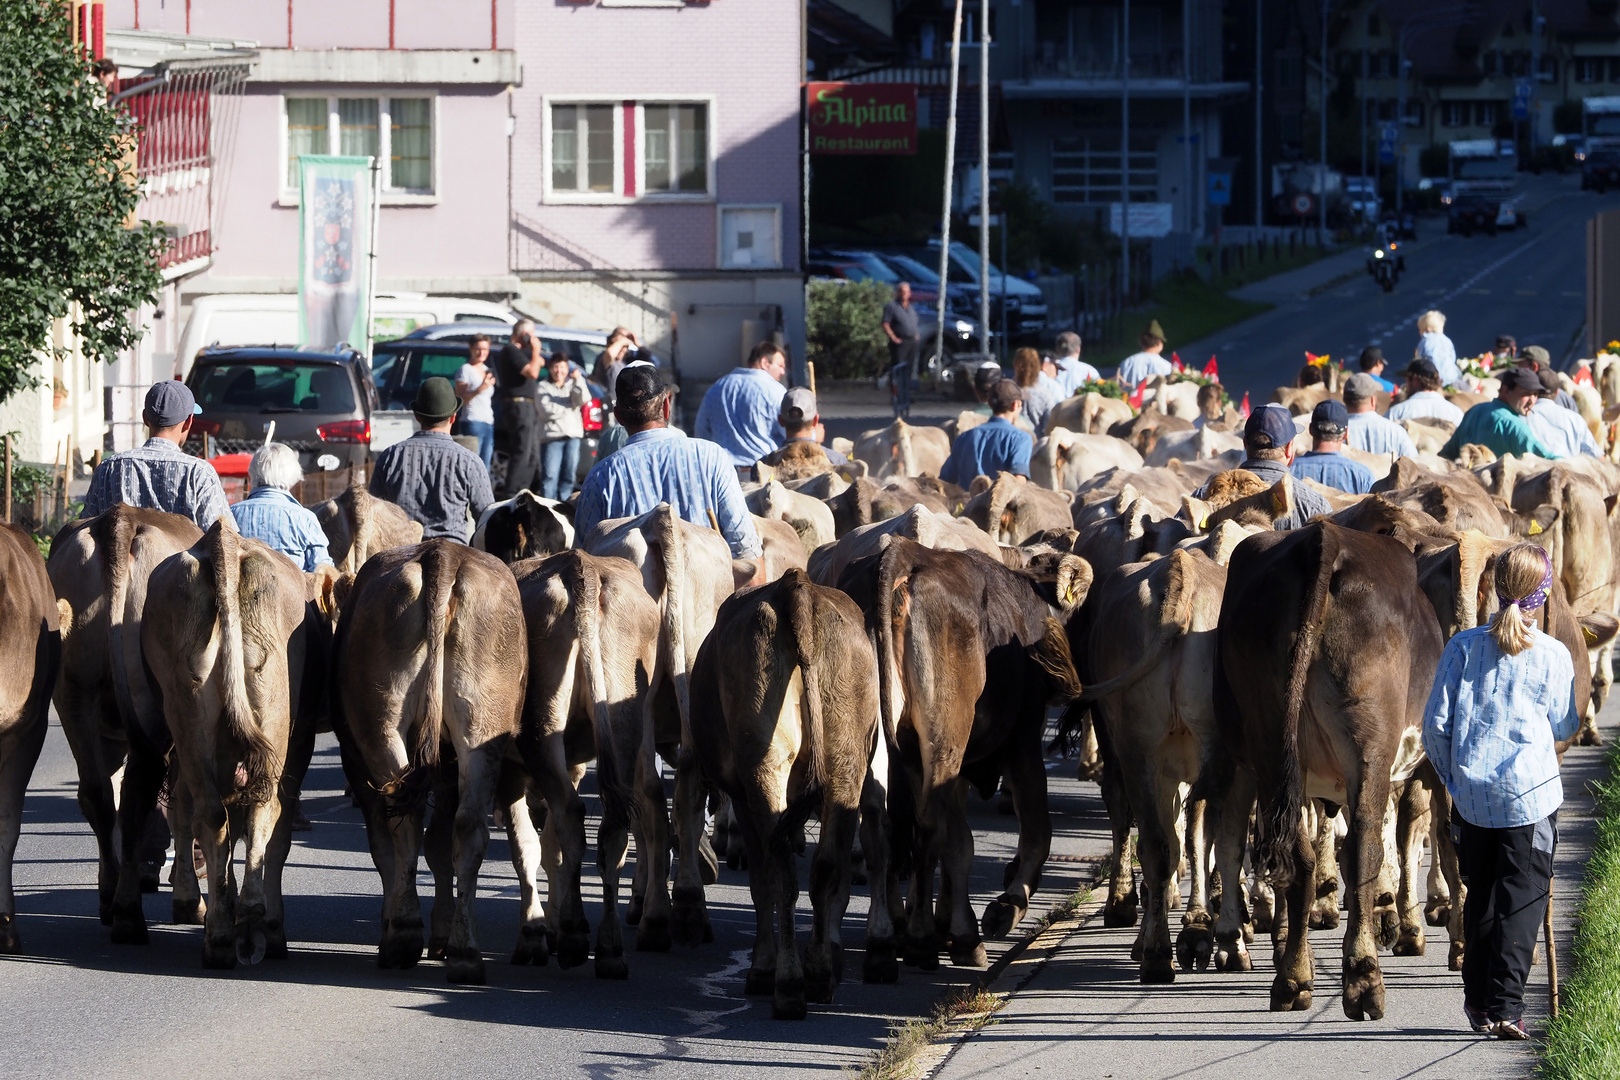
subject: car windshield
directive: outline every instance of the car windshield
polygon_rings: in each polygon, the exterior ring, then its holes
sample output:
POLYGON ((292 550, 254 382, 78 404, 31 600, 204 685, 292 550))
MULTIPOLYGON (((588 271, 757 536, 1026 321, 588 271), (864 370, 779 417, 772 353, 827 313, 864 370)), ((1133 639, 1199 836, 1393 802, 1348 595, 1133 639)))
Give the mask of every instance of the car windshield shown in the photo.
POLYGON ((905 255, 889 255, 885 258, 901 276, 914 284, 936 288, 939 281, 937 270, 931 269, 919 261, 905 255))
POLYGON ((389 388, 389 409, 409 409, 414 401, 418 388, 425 379, 437 376, 454 380, 461 367, 469 361, 466 345, 447 343, 441 346, 411 351, 411 362, 404 367, 402 377, 389 388))
POLYGON ((213 411, 351 413, 356 407, 351 377, 343 365, 326 363, 279 362, 222 362, 200 364, 192 384, 197 401, 204 409, 213 411))

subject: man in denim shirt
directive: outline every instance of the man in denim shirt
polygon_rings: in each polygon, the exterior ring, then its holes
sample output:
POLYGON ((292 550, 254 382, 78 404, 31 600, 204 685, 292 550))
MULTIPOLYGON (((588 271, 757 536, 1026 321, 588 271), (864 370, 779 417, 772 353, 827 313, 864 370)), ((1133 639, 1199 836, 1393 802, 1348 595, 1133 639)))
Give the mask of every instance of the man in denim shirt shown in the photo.
POLYGON ((749 469, 759 460, 779 447, 785 437, 777 418, 786 389, 781 381, 786 371, 786 358, 781 348, 769 340, 754 346, 746 366, 735 369, 710 387, 701 404, 694 425, 695 436, 718 444, 730 454, 735 468, 740 470, 749 469))
POLYGON ((1308 479, 1349 494, 1364 494, 1370 491, 1375 480, 1371 470, 1361 463, 1344 456, 1342 448, 1348 425, 1348 412, 1341 402, 1329 398, 1317 405, 1313 412, 1309 430, 1313 440, 1313 450, 1297 456, 1289 469, 1296 479, 1308 479))
POLYGON ((301 505, 290 490, 304 479, 296 452, 284 444, 270 443, 255 452, 249 465, 249 480, 252 490, 248 497, 230 508, 240 535, 258 540, 290 557, 301 570, 310 572, 320 565, 332 565, 327 538, 314 513, 301 505))
POLYGON ((191 520, 204 531, 229 510, 218 472, 205 461, 180 450, 192 428, 193 417, 201 412, 189 387, 177 380, 164 380, 153 384, 146 395, 143 417, 149 437, 145 445, 107 457, 94 471, 81 517, 96 516, 118 503, 179 514, 191 520))
POLYGON ((992 415, 990 420, 959 435, 948 458, 940 470, 940 479, 966 489, 977 475, 994 476, 1004 471, 1027 477, 1033 444, 1032 435, 1015 426, 1013 420, 1022 409, 1022 391, 1011 379, 1001 379, 991 389, 988 402, 992 415))

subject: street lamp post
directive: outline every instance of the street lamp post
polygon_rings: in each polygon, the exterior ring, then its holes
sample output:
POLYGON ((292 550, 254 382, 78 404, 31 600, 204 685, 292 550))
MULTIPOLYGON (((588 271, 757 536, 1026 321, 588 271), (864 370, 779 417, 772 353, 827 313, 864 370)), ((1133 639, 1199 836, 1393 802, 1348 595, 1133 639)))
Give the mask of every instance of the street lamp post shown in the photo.
POLYGON ((1122 11, 1122 82, 1121 221, 1122 261, 1121 300, 1123 306, 1130 284, 1130 237, 1129 215, 1130 151, 1129 69, 1130 65, 1130 0, 1123 0, 1122 11))
POLYGON ((1320 150, 1318 180, 1319 190, 1319 245, 1324 241, 1327 230, 1327 118, 1328 74, 1328 19, 1331 0, 1323 0, 1321 24, 1321 59, 1319 112, 1320 118, 1319 144, 1320 150))

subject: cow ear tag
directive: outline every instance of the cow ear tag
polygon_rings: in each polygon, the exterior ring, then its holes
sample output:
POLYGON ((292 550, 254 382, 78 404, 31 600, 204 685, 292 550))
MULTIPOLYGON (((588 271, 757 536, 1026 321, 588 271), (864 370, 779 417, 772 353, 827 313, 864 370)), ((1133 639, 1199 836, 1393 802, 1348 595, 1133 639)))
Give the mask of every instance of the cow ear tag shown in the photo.
POLYGON ((1537 535, 1545 531, 1539 521, 1532 520, 1527 531, 1527 535, 1532 536, 1537 535))

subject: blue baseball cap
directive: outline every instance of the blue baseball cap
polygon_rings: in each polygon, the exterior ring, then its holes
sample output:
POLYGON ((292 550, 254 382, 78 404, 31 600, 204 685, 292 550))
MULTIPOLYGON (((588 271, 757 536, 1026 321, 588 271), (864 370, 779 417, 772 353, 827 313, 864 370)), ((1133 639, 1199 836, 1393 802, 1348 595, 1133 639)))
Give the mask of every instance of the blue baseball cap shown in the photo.
POLYGON ((1313 411, 1309 427, 1313 434, 1333 436, 1342 436, 1348 427, 1348 410, 1342 402, 1332 399, 1326 399, 1318 404, 1313 411))
POLYGON ((1268 403, 1253 410, 1245 424, 1244 437, 1245 446, 1252 450, 1259 450, 1279 448, 1289 445, 1298 433, 1290 410, 1279 404, 1268 403))
POLYGON ((191 416, 200 414, 202 410, 196 403, 193 393, 184 383, 177 380, 164 380, 153 384, 146 393, 144 411, 154 427, 167 428, 176 426, 191 416))

